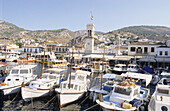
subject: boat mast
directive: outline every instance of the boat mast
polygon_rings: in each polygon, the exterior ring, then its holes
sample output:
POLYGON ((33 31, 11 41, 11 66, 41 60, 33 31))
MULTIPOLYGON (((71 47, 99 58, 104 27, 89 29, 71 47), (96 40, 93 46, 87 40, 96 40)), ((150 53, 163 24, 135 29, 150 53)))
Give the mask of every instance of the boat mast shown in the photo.
POLYGON ((69 83, 69 90, 71 87, 71 73, 72 69, 73 57, 74 51, 74 47, 72 47, 72 56, 70 69, 70 70, 69 83))
POLYGON ((103 57, 102 66, 101 79, 101 84, 100 89, 102 89, 103 76, 104 64, 105 59, 104 61, 105 53, 105 47, 104 45, 104 50, 103 57))
POLYGON ((47 39, 46 37, 45 44, 44 53, 42 66, 41 71, 40 79, 42 79, 43 68, 44 66, 45 57, 46 45, 47 39))

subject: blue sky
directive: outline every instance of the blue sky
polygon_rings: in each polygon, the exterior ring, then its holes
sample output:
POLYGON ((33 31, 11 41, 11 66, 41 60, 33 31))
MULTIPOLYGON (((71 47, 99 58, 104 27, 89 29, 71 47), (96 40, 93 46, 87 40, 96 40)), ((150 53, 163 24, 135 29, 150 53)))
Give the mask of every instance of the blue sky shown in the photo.
POLYGON ((86 30, 86 24, 90 23, 90 13, 92 10, 93 18, 93 22, 95 25, 95 30, 99 31, 106 32, 118 29, 129 26, 142 25, 149 25, 158 26, 158 25, 170 27, 170 0, 0 0, 0 19, 14 24, 25 29, 32 30, 54 30, 64 28, 74 31, 79 30, 86 30))

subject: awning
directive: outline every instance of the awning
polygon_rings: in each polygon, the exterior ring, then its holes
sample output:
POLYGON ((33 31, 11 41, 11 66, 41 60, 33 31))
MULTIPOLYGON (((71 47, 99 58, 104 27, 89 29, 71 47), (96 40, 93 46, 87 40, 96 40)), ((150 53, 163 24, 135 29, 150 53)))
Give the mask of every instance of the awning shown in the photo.
POLYGON ((116 79, 117 74, 116 76, 116 74, 112 74, 106 73, 108 74, 103 75, 103 78, 116 79))
POLYGON ((142 58, 136 61, 147 62, 170 62, 170 58, 166 57, 168 58, 142 58))
POLYGON ((133 78, 138 79, 145 80, 146 82, 146 86, 150 83, 152 79, 152 75, 146 74, 135 73, 131 72, 128 72, 120 75, 126 77, 131 77, 133 80, 133 78))
POLYGON ((77 70, 76 73, 79 74, 83 74, 90 75, 92 73, 88 71, 77 70))

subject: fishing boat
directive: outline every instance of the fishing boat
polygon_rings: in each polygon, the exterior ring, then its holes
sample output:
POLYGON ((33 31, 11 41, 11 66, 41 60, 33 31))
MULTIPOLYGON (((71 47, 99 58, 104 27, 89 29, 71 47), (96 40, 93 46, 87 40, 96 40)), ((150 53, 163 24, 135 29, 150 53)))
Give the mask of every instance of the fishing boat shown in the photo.
POLYGON ((101 106, 104 111, 115 111, 113 110, 120 111, 133 111, 139 109, 142 111, 145 111, 145 107, 146 107, 144 103, 146 102, 144 101, 148 99, 149 91, 149 90, 145 88, 141 88, 141 86, 139 86, 132 82, 128 79, 126 80, 121 82, 114 86, 114 89, 108 94, 104 96, 100 95, 99 94, 99 99, 96 100, 97 104, 101 106))
POLYGON ((109 94, 110 91, 112 91, 117 82, 118 79, 122 77, 120 75, 112 74, 106 73, 108 74, 103 75, 102 80, 101 82, 101 77, 96 77, 93 82, 90 89, 89 88, 90 94, 90 99, 94 100, 92 101, 95 102, 98 97, 99 93, 100 94, 104 95, 109 94), (101 83, 102 81, 102 85, 101 83))
POLYGON ((61 83, 60 87, 55 89, 56 93, 57 92, 60 103, 60 107, 62 107, 77 100, 83 96, 88 90, 89 84, 90 83, 88 78, 86 77, 91 74, 89 73, 91 72, 78 70, 76 72, 71 74, 71 76, 69 75, 68 79, 65 81, 61 82, 61 83), (71 79, 71 83, 70 81, 71 79))
POLYGON ((119 74, 126 73, 127 72, 127 68, 125 64, 116 64, 114 67, 110 68, 110 71, 113 73, 119 74))
POLYGON ((48 68, 50 69, 46 69, 42 75, 42 78, 40 78, 30 82, 29 84, 24 85, 24 82, 22 85, 21 93, 22 97, 25 101, 29 101, 31 98, 35 98, 42 97, 46 96, 50 94, 50 92, 54 91, 54 88, 58 86, 59 86, 60 81, 64 76, 66 72, 66 70, 64 69, 52 68, 48 68))
POLYGON ((18 54, 14 54, 10 53, 12 54, 8 54, 6 58, 6 59, 7 62, 11 62, 16 61, 19 57, 19 55, 18 54))
POLYGON ((128 72, 137 72, 139 70, 139 66, 136 64, 128 64, 127 69, 128 72))
POLYGON ((54 60, 50 61, 49 67, 55 68, 59 68, 66 69, 68 64, 67 60, 63 59, 58 60, 60 59, 52 59, 54 60))
POLYGON ((22 63, 32 63, 36 61, 35 57, 31 57, 29 56, 25 58, 20 58, 16 60, 17 62, 22 63))
POLYGON ((1 83, 0 90, 3 90, 5 96, 6 95, 12 94, 14 93, 18 93, 16 92, 20 91, 21 85, 23 81, 25 84, 33 80, 37 77, 36 72, 37 65, 21 65, 19 66, 13 67, 10 72, 8 76, 6 77, 4 82, 1 83))
POLYGON ((74 70, 80 70, 82 68, 80 66, 76 64, 74 67, 71 68, 74 70))
POLYGON ((7 76, 8 70, 8 64, 0 62, 0 79, 5 76, 7 76))
POLYGON ((162 78, 158 83, 156 87, 156 89, 152 96, 148 106, 148 111, 169 111, 170 109, 170 78, 162 78))

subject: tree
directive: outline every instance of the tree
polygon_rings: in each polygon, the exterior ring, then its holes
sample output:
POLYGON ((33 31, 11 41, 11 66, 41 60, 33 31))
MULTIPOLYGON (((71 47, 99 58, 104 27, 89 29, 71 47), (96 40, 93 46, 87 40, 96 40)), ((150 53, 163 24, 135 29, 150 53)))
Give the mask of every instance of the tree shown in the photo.
POLYGON ((18 42, 15 44, 19 46, 19 48, 22 48, 23 43, 18 42))

